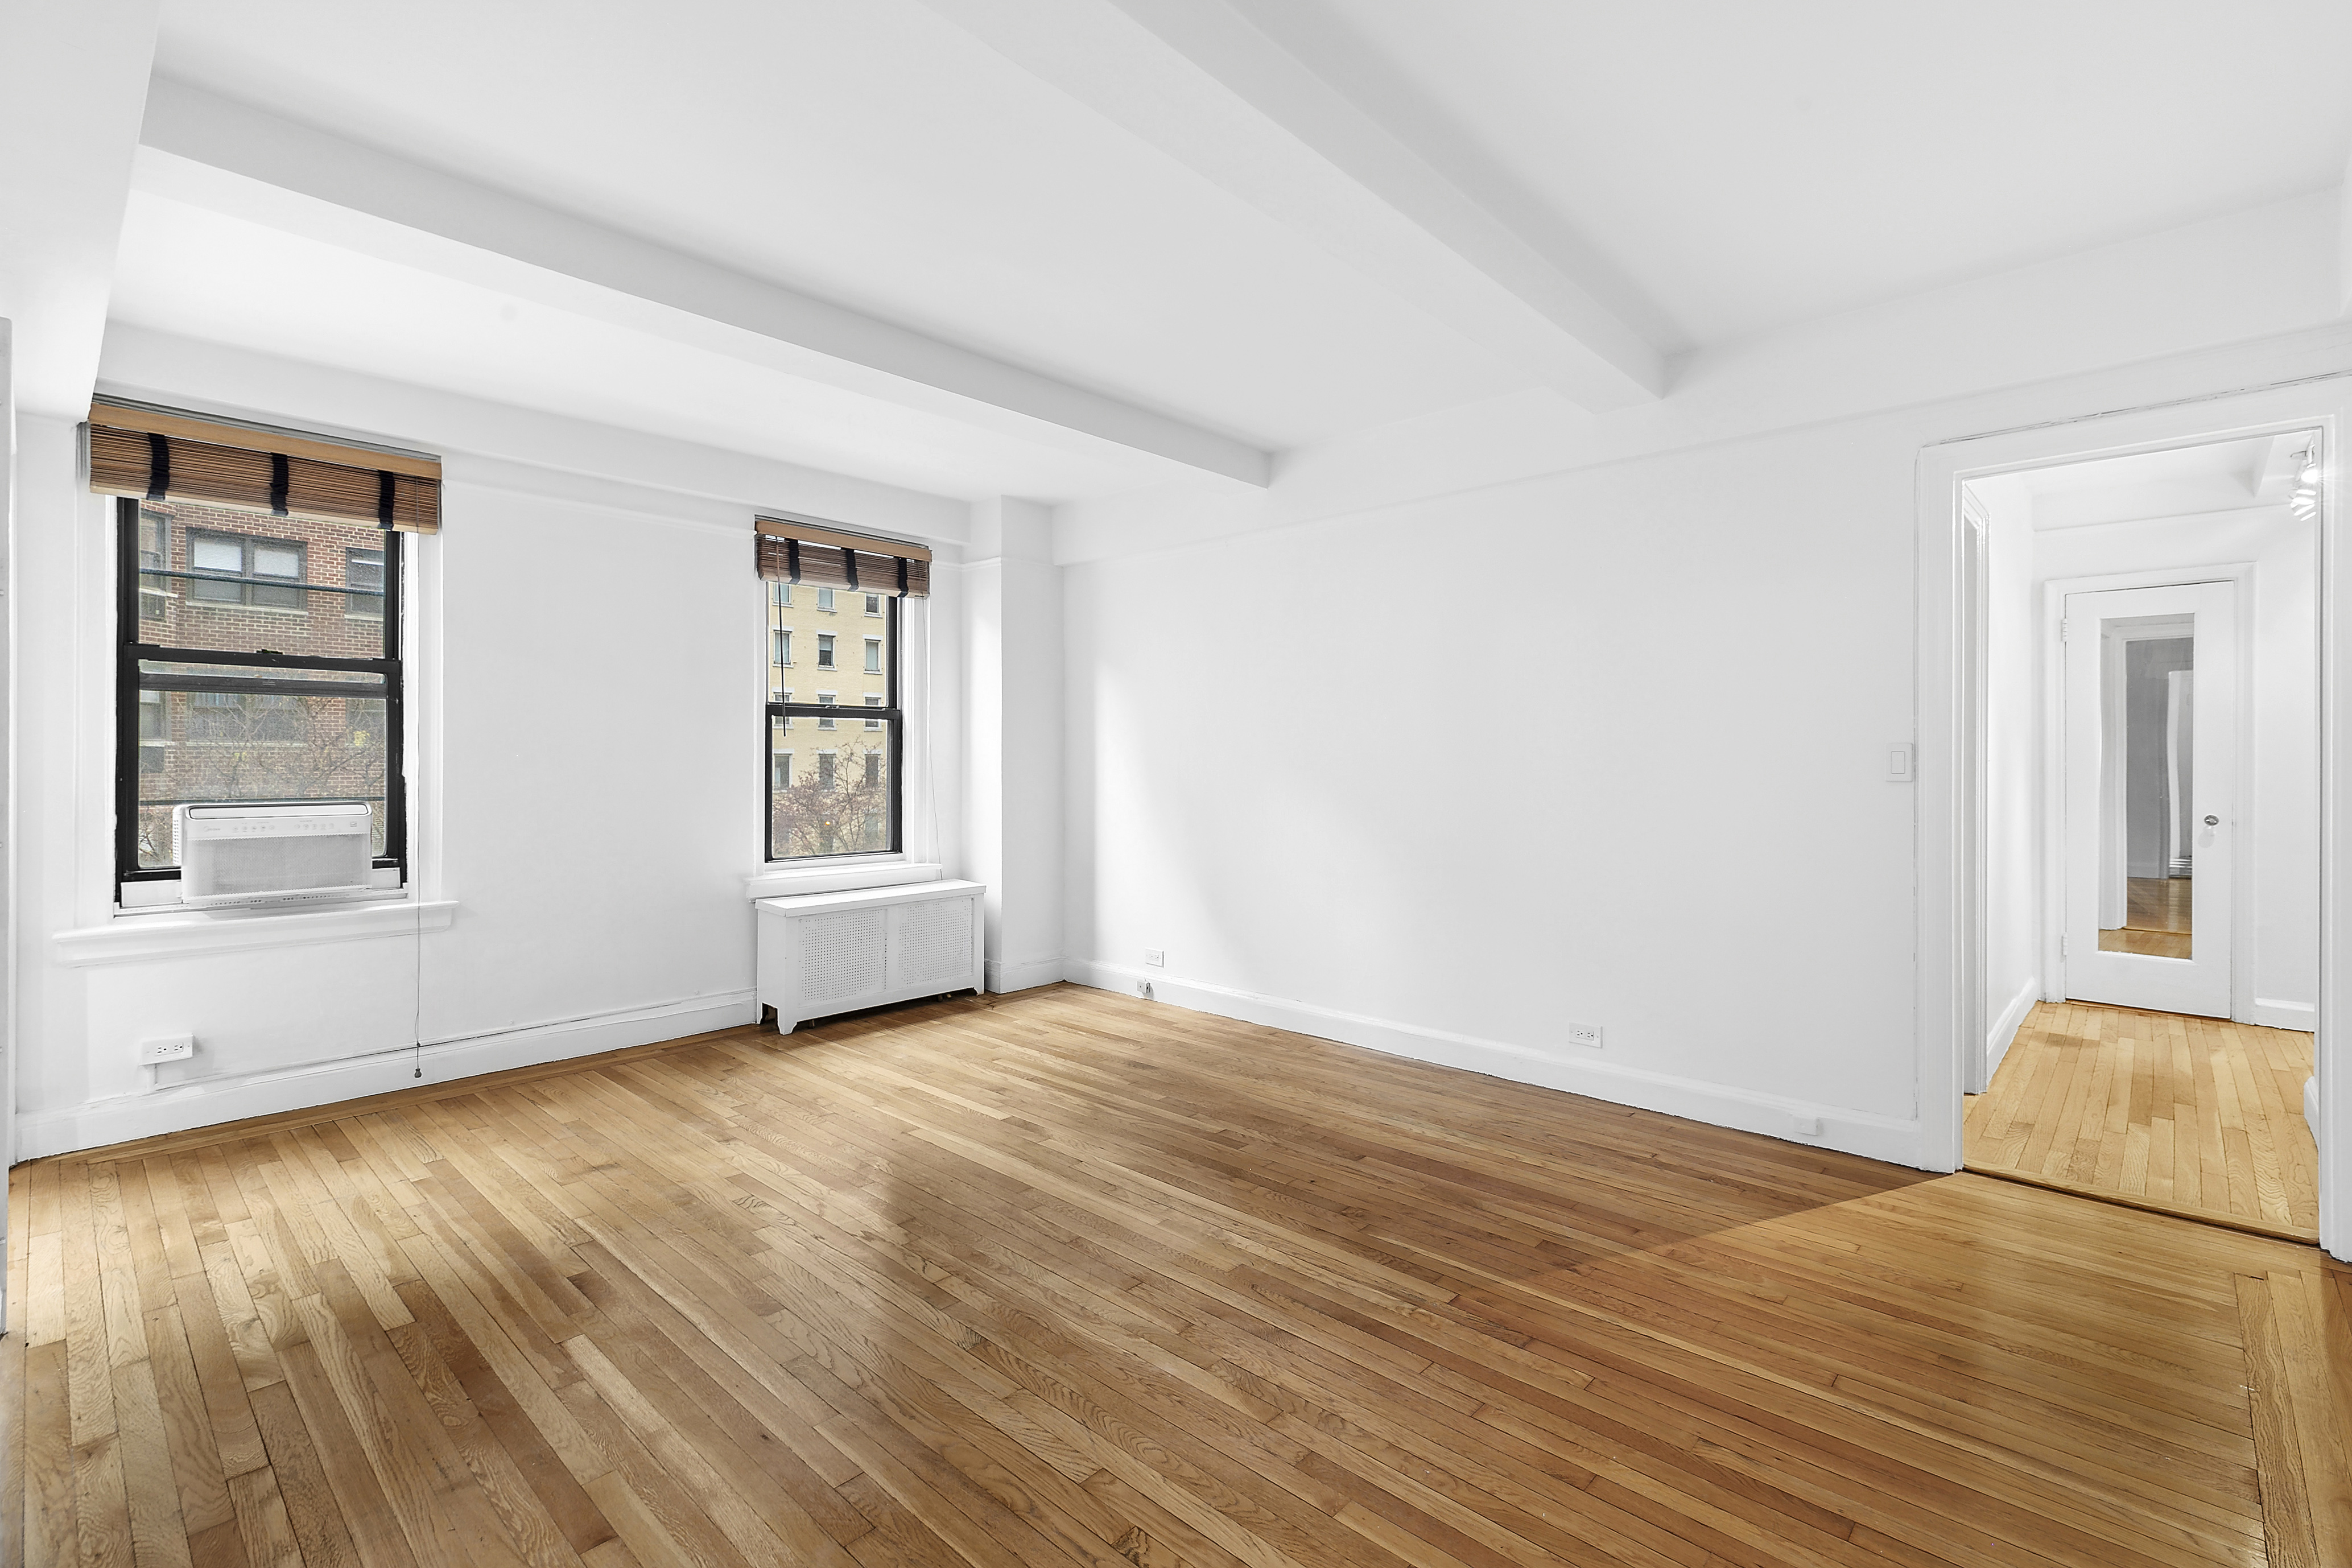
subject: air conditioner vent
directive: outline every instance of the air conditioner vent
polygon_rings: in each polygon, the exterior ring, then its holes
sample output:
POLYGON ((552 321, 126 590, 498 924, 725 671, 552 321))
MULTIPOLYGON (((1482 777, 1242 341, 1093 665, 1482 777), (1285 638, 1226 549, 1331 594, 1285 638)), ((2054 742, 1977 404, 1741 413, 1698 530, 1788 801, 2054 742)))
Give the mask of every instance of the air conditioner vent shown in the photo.
POLYGON ((373 864, 373 817, 366 804, 182 805, 173 810, 174 853, 182 869, 182 903, 200 906, 270 903, 341 896, 370 890, 373 864))

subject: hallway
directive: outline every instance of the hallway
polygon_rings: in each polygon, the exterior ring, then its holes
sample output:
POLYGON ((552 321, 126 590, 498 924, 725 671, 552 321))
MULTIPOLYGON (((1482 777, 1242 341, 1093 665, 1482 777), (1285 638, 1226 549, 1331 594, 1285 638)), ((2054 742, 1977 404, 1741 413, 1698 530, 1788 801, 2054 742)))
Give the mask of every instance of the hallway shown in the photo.
POLYGON ((2302 1241, 2317 1240, 2316 1150, 2302 1112, 2302 1086, 2313 1069, 2313 1036, 2213 1019, 2070 1002, 2035 1005, 1984 1094, 1969 1098, 1963 1153, 1967 1168, 2302 1241))

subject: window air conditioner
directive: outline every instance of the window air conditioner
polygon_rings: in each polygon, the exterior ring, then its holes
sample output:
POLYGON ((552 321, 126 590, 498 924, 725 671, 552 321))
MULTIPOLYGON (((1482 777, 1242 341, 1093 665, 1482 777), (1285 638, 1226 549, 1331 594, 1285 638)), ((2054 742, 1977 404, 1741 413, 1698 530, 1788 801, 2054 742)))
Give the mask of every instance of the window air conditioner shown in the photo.
POLYGON ((373 864, 373 828, 371 809, 363 804, 312 804, 292 805, 178 805, 173 813, 173 847, 182 870, 182 903, 195 906, 268 904, 339 897, 370 890, 373 864))

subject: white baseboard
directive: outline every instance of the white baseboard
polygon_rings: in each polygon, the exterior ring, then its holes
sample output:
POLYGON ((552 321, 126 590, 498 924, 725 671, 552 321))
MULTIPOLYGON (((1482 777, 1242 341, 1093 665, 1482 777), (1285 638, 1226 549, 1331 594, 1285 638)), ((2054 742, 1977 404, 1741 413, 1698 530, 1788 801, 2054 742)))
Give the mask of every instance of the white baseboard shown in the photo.
POLYGON ((755 1022, 759 1012, 748 989, 506 1029, 337 1061, 201 1079, 150 1093, 101 1100, 66 1109, 19 1113, 16 1122, 16 1159, 26 1160, 317 1106, 489 1072, 555 1062, 755 1022))
POLYGON ((1507 1044, 1379 1019, 1171 976, 1161 970, 1140 970, 1077 959, 1064 960, 1063 976, 1074 984, 1133 994, 1140 982, 1150 981, 1159 1002, 1381 1051, 1388 1054, 1557 1089, 1716 1125, 1919 1168, 1924 1142, 1918 1122, 1617 1065, 1605 1060, 1572 1058, 1507 1044), (1799 1118, 1819 1118, 1822 1134, 1800 1137, 1793 1131, 1799 1118))
POLYGON ((991 960, 984 966, 987 990, 993 994, 1005 994, 1056 983, 1065 978, 1066 961, 1055 959, 1010 963, 991 960))
POLYGON ((1987 1046, 1987 1079, 1998 1071, 2023 1021, 2041 997, 2042 982, 2038 976, 2027 981, 1993 1022, 1988 1032, 1987 1046))
POLYGON ((2316 1029, 2316 1009, 2314 1004, 2257 997, 2253 999, 2250 1022, 2258 1026, 2311 1032, 2316 1029))

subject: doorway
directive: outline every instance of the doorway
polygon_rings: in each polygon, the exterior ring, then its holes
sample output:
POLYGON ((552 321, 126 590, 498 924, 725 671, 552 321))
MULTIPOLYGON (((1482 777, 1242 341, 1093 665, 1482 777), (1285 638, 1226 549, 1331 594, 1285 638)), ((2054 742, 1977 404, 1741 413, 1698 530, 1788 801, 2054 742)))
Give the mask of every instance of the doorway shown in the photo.
POLYGON ((2327 549, 2326 456, 2351 401, 2342 386, 2257 394, 1960 442, 1923 454, 1920 793, 1923 978, 1951 1003, 1947 1017, 1921 1009, 1922 1137, 1932 1168, 1968 1167, 2304 1239, 2352 1240, 2330 1204, 2328 1110, 2345 1087, 2317 1043, 2334 946, 2321 941, 2345 876, 2329 803, 2339 737, 2320 698, 2341 656, 2322 636, 2338 557, 2327 549))

